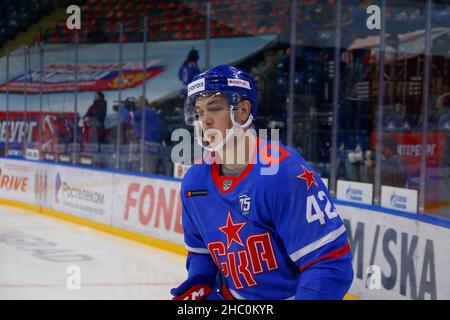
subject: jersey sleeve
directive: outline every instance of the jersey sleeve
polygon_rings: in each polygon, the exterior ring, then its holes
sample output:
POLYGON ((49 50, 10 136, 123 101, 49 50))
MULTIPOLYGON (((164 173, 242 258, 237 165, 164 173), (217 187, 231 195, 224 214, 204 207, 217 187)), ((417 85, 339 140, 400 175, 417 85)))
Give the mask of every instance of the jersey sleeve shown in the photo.
POLYGON ((301 157, 293 155, 282 174, 279 189, 284 190, 277 194, 273 216, 275 227, 287 251, 290 258, 296 265, 300 272, 299 281, 296 294, 296 299, 342 299, 349 289, 353 279, 352 258, 344 224, 338 213, 324 184, 320 178, 308 164, 301 157))
POLYGON ((187 201, 185 189, 182 184, 181 192, 182 208, 182 222, 184 234, 185 247, 188 252, 186 263, 186 268, 188 272, 188 277, 199 276, 215 279, 218 269, 207 248, 195 223, 195 219, 192 215, 192 212, 187 201))
POLYGON ((323 182, 310 166, 299 156, 294 156, 289 161, 280 177, 281 179, 279 189, 283 188, 275 199, 275 209, 272 217, 278 234, 283 242, 290 258, 297 266, 302 273, 321 261, 337 259, 341 257, 351 258, 350 246, 347 240, 345 227, 333 203, 323 182))
POLYGON ((189 252, 200 254, 209 254, 209 251, 203 240, 195 222, 195 220, 192 216, 192 212, 187 202, 186 195, 186 190, 182 187, 181 193, 182 205, 182 222, 184 235, 185 249, 189 252))

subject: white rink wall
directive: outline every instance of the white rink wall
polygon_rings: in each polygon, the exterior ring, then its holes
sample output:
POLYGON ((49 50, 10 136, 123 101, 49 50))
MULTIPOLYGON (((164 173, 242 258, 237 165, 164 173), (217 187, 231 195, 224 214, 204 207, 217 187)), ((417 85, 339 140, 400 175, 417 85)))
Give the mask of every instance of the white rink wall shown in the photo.
POLYGON ((352 249, 355 277, 350 293, 364 299, 450 299, 450 245, 450 230, 447 226, 424 222, 391 213, 361 208, 337 204, 337 208, 345 223, 350 244, 352 249))
POLYGON ((72 215, 111 226, 179 244, 183 244, 183 235, 181 223, 181 201, 179 195, 181 183, 175 179, 170 180, 114 173, 113 172, 67 165, 49 164, 42 162, 0 158, 0 199, 11 200, 54 210, 63 213, 72 215))
MULTIPOLYGON (((22 160, 0 158, 0 199, 32 205, 38 208, 46 208, 144 235, 182 245, 183 239, 181 220, 180 180, 137 175, 130 175, 97 169, 22 160)), ((362 299, 450 299, 450 224, 444 223, 439 224, 430 219, 417 220, 410 214, 353 205, 337 200, 337 208, 345 223, 354 257, 353 261, 355 274, 354 282, 349 293, 362 299)))

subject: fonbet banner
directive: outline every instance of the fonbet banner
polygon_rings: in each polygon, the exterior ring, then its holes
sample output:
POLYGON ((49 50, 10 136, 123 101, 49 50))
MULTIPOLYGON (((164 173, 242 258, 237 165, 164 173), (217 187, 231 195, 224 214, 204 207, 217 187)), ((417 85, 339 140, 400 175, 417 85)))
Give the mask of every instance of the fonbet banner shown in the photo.
POLYGON ((450 299, 450 277, 448 271, 450 267, 450 229, 394 215, 341 205, 337 205, 338 210, 343 218, 345 223, 353 255, 353 263, 355 275, 350 294, 358 296, 364 299, 450 299))
POLYGON ((177 181, 171 181, 163 179, 146 178, 115 174, 114 177, 113 209, 113 225, 120 228, 137 232, 164 240, 170 241, 174 243, 183 244, 183 231, 181 221, 181 215, 182 207, 180 193, 181 184, 177 181))

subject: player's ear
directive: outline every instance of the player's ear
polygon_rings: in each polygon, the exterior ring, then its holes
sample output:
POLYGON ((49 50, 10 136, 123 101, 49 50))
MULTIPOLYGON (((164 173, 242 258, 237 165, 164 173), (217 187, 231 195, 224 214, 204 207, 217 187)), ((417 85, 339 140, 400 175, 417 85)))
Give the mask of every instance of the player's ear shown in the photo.
POLYGON ((245 100, 240 103, 238 122, 241 124, 243 124, 248 120, 250 113, 251 107, 251 103, 247 100, 245 100))

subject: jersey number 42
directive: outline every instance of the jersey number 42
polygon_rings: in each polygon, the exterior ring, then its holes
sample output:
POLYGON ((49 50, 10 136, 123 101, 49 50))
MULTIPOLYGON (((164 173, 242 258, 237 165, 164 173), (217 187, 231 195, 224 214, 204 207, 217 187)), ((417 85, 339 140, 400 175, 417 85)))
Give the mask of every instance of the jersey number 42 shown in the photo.
POLYGON ((327 219, 332 219, 338 217, 338 215, 334 209, 332 212, 332 204, 330 200, 326 195, 324 191, 320 191, 317 195, 310 195, 307 197, 306 216, 308 223, 311 223, 317 220, 319 221, 321 225, 325 224, 324 214, 329 218, 327 219), (319 201, 321 203, 323 208, 323 203, 325 203, 325 207, 322 211, 319 201))

